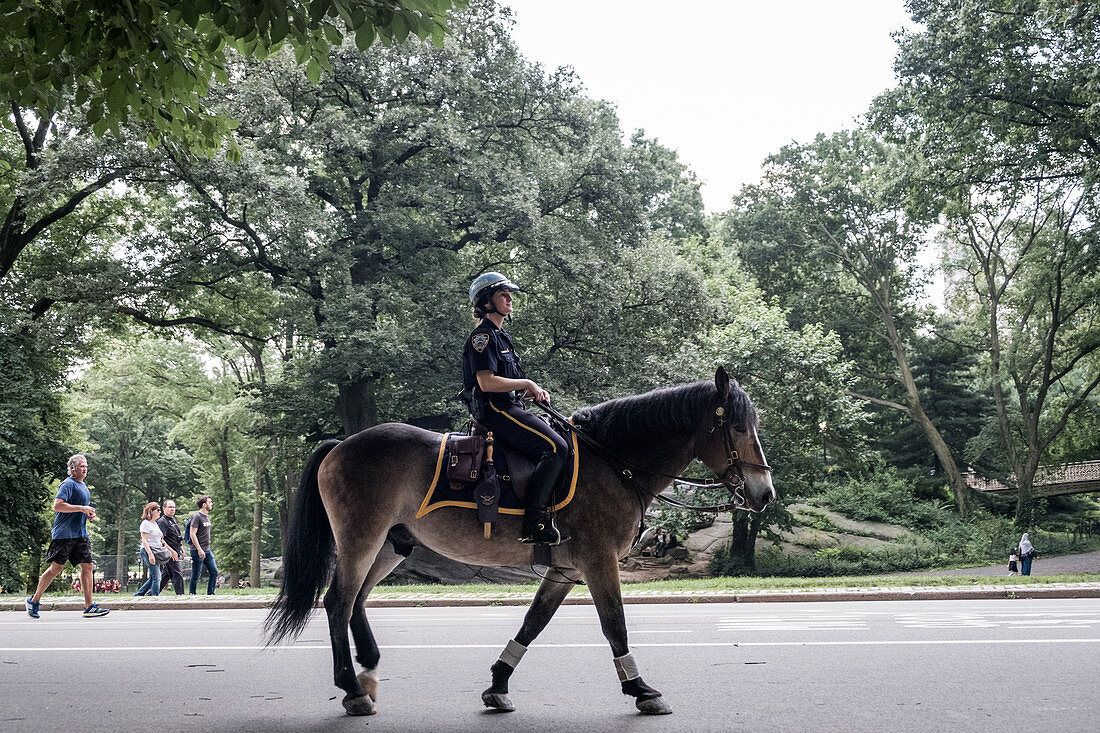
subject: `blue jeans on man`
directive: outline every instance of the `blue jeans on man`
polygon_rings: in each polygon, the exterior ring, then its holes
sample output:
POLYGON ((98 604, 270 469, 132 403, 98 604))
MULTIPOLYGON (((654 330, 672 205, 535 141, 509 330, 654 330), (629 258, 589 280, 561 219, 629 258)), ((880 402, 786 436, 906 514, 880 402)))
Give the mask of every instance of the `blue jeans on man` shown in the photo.
POLYGON ((189 594, 195 595, 200 573, 205 568, 208 574, 208 578, 207 595, 213 595, 215 591, 217 575, 218 571, 214 555, 212 550, 205 550, 205 558, 200 558, 199 549, 193 548, 191 552, 192 566, 189 587, 189 594))

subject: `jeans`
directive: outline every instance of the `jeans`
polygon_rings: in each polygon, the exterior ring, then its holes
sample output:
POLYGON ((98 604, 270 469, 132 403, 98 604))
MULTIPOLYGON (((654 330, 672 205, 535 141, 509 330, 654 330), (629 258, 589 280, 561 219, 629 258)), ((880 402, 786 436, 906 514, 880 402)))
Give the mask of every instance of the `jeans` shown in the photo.
POLYGON ((135 595, 159 595, 160 590, 161 568, 161 563, 149 564, 148 557, 145 549, 143 545, 140 552, 141 562, 148 570, 148 579, 139 589, 135 595))
POLYGON ((200 558, 198 549, 192 549, 191 554, 192 564, 189 588, 190 594, 195 594, 198 581, 201 571, 205 568, 208 574, 208 578, 207 595, 214 595, 218 570, 212 550, 206 550, 206 558, 200 558))

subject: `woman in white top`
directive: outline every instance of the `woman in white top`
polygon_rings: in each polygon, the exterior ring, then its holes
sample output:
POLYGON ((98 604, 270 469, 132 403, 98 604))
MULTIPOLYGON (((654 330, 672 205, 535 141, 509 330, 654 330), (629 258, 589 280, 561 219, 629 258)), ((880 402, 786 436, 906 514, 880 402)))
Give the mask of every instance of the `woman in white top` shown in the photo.
POLYGON ((158 502, 150 502, 144 508, 140 527, 141 541, 141 561, 148 569, 148 579, 135 594, 135 596, 154 595, 159 595, 160 587, 161 564, 177 555, 163 543, 163 533, 156 521, 160 516, 161 509, 158 502), (162 556, 160 560, 156 559, 158 555, 162 556))

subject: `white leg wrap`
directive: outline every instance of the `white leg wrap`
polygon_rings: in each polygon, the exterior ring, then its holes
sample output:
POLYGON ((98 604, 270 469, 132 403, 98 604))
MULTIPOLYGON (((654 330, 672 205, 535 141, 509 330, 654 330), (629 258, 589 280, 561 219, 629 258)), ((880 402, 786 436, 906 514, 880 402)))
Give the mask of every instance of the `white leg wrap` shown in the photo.
POLYGON ((526 652, 528 648, 513 639, 509 641, 499 658, 500 661, 514 668, 517 667, 526 652))
POLYGON ((624 682, 630 680, 641 677, 636 663, 631 653, 613 659, 620 682, 624 682))

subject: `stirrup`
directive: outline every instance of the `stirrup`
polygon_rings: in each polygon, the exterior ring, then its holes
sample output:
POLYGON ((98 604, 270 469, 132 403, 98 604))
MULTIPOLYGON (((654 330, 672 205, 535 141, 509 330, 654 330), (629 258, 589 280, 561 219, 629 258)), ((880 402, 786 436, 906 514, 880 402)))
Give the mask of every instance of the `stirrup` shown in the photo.
POLYGON ((544 510, 537 513, 537 519, 532 521, 525 518, 524 524, 519 541, 525 544, 544 544, 552 546, 560 545, 564 541, 560 532, 554 523, 552 515, 544 510))

